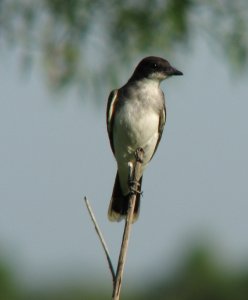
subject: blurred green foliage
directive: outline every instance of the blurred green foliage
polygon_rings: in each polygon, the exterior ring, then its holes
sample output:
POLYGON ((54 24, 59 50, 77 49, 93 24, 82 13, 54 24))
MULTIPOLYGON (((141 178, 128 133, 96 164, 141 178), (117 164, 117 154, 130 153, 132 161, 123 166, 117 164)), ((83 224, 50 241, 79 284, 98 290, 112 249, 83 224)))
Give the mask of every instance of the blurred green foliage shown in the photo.
MULTIPOLYGON (((157 280, 151 279, 150 284, 145 284, 144 288, 133 292, 123 289, 122 294, 122 299, 131 300, 149 300, 147 299, 168 300, 243 300, 248 299, 248 268, 243 266, 242 270, 232 268, 225 266, 218 262, 218 257, 213 256, 210 251, 203 247, 196 247, 189 251, 177 268, 172 273, 170 276, 161 274, 157 280)), ((100 285, 101 279, 98 278, 88 286, 84 284, 73 287, 63 282, 54 288, 38 287, 26 290, 20 289, 14 279, 9 277, 9 272, 6 272, 6 268, 1 263, 0 272, 0 300, 76 300, 83 299, 87 300, 102 299, 110 299, 111 293, 111 279, 110 282, 109 292, 100 285)), ((69 278, 67 282, 71 282, 69 278)))
POLYGON ((127 60, 131 63, 137 63, 137 56, 155 54, 170 57, 177 50, 186 49, 193 44, 195 36, 201 35, 213 49, 219 51, 221 57, 225 57, 232 71, 243 70, 247 67, 248 53, 248 0, 224 0, 220 1, 208 0, 199 1, 193 0, 163 0, 125 1, 111 0, 107 1, 91 0, 69 0, 65 1, 55 0, 27 1, 21 0, 0 0, 0 49, 7 45, 11 48, 15 45, 21 47, 22 62, 25 67, 30 66, 33 59, 39 57, 45 72, 45 77, 50 87, 57 88, 68 87, 75 84, 83 88, 93 89, 93 85, 113 83, 125 67, 127 60))
POLYGON ((0 259, 0 299, 2 300, 13 299, 17 299, 16 289, 16 285, 12 274, 10 270, 6 264, 4 264, 0 259))

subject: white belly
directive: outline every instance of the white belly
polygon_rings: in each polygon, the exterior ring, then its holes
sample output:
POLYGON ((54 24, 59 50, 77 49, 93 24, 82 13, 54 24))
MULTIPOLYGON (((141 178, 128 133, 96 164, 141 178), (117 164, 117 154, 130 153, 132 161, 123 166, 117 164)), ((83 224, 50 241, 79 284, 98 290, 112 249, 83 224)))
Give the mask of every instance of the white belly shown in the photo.
POLYGON ((124 193, 128 193, 128 163, 133 163, 135 159, 135 152, 137 148, 141 147, 144 151, 144 157, 142 167, 142 172, 154 153, 158 138, 159 116, 154 110, 150 109, 145 111, 142 109, 138 112, 131 111, 127 106, 127 109, 123 109, 119 111, 115 118, 115 122, 114 126, 115 128, 113 138, 114 143, 115 155, 117 161, 121 184, 122 189, 124 193))

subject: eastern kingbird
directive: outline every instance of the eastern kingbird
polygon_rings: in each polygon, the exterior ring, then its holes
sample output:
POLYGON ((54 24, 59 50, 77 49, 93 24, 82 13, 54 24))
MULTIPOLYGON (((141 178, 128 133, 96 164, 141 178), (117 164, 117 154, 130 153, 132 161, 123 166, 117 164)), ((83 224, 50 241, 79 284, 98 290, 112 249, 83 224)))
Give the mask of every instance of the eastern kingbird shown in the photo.
MULTIPOLYGON (((144 149, 144 155, 141 169, 143 174, 145 168, 155 153, 161 138, 166 119, 166 111, 164 94, 160 87, 160 82, 173 75, 183 75, 183 73, 171 66, 167 60, 157 57, 151 56, 145 58, 139 63, 131 77, 124 86, 111 92, 108 99, 107 110, 107 128, 112 150, 117 162, 118 168, 108 212, 108 216, 111 221, 119 221, 126 216, 128 208, 128 200, 130 192, 129 181, 129 170, 135 161, 135 152, 138 147, 144 149)), ((137 194, 133 218, 134 221, 138 219, 140 202, 140 193, 137 194)), ((139 192, 141 191, 142 176, 139 179, 139 192)))

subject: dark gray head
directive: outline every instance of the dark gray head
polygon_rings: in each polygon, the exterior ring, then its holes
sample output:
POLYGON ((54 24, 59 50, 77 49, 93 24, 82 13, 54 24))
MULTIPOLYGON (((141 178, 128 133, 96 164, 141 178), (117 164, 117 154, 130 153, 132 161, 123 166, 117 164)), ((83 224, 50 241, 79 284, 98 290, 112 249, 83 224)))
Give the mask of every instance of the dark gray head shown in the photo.
POLYGON ((162 58, 153 56, 149 56, 141 60, 139 64, 137 66, 132 76, 129 81, 133 81, 140 80, 144 78, 151 79, 159 81, 161 81, 172 75, 183 75, 183 73, 170 65, 170 63, 166 60, 162 58))

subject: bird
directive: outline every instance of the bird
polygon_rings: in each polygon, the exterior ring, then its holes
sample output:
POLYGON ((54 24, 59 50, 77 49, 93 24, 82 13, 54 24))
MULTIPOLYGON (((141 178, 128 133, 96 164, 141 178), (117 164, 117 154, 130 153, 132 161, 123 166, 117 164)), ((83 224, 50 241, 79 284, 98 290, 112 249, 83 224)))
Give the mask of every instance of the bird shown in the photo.
POLYGON ((120 221, 125 218, 127 214, 130 191, 129 178, 129 170, 133 168, 135 160, 135 152, 137 148, 142 148, 144 152, 141 168, 141 175, 138 179, 138 188, 133 217, 133 223, 138 219, 140 208, 140 201, 143 172, 147 165, 154 155, 161 139, 166 119, 165 97, 160 85, 162 81, 174 75, 183 75, 183 73, 174 67, 166 60, 160 57, 153 56, 149 56, 142 59, 138 64, 130 78, 125 85, 118 89, 112 90, 108 98, 106 116, 107 130, 111 148, 117 163, 117 172, 108 211, 108 217, 110 221, 120 221))

